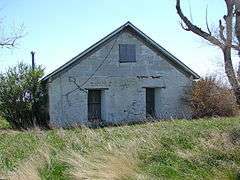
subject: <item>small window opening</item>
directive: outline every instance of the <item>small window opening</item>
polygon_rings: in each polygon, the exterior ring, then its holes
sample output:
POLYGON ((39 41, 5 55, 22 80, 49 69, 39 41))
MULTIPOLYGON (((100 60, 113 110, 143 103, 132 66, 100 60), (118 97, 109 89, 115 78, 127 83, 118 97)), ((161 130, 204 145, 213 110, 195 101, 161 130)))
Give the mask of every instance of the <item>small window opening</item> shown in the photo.
POLYGON ((119 62, 136 62, 136 45, 134 44, 119 44, 119 62))

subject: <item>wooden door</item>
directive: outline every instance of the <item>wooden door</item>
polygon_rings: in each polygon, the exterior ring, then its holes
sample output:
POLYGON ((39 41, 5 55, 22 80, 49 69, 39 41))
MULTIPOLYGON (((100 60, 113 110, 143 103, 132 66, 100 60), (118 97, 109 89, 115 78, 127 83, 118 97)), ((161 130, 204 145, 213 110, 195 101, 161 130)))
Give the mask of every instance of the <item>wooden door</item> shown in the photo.
POLYGON ((154 118, 155 116, 155 92, 154 88, 146 88, 146 116, 147 118, 152 117, 154 118))
POLYGON ((101 90, 89 90, 88 93, 88 117, 89 121, 94 122, 100 122, 101 120, 101 90))

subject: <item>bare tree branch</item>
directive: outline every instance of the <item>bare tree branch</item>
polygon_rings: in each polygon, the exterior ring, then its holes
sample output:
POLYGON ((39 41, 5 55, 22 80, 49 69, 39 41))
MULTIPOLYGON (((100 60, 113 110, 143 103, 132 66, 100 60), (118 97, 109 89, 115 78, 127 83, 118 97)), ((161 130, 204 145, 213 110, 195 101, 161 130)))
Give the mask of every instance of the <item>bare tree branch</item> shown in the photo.
POLYGON ((233 26, 232 28, 233 22, 232 23, 233 19, 233 0, 225 0, 225 1, 227 8, 227 15, 224 16, 224 20, 226 21, 226 42, 225 46, 227 46, 227 48, 231 48, 232 44, 233 34, 233 26))
POLYGON ((188 27, 184 26, 184 25, 181 21, 180 24, 183 30, 184 29, 186 31, 190 31, 190 29, 188 27))
POLYGON ((232 48, 237 51, 240 51, 240 49, 239 45, 232 44, 232 48))
POLYGON ((8 48, 9 49, 15 47, 17 45, 17 41, 23 37, 24 37, 25 33, 24 35, 24 26, 22 25, 17 28, 13 27, 11 33, 5 34, 4 31, 3 24, 0 28, 1 32, 2 36, 1 34, 0 41, 0 47, 4 48, 8 48))
POLYGON ((221 39, 225 44, 226 40, 226 39, 224 35, 224 31, 225 27, 222 25, 222 21, 220 19, 219 21, 219 35, 221 39))
POLYGON ((189 10, 190 19, 193 23, 193 18, 191 4, 189 0, 188 0, 189 10))
POLYGON ((177 12, 180 17, 187 27, 188 30, 200 36, 206 40, 219 47, 222 49, 224 48, 223 44, 216 38, 208 33, 204 31, 195 25, 190 21, 189 20, 182 12, 180 5, 180 0, 176 0, 176 6, 177 12))
MULTIPOLYGON (((220 47, 223 53, 224 64, 225 72, 228 78, 230 84, 234 92, 238 104, 240 105, 240 83, 238 78, 233 67, 232 56, 231 50, 234 49, 240 52, 239 48, 240 40, 240 0, 225 0, 225 2, 227 9, 227 14, 222 17, 225 21, 225 27, 220 19, 219 24, 219 32, 220 40, 216 37, 212 36, 211 32, 209 29, 207 21, 207 11, 206 14, 206 21, 207 25, 208 33, 202 30, 197 26, 192 23, 182 12, 180 5, 180 0, 176 0, 176 6, 177 12, 180 17, 185 24, 185 29, 194 33, 203 38, 212 44, 217 46, 220 47), (234 13, 236 17, 235 29, 235 33, 237 37, 238 41, 238 45, 234 44, 233 43, 233 21, 234 13), (234 12, 234 8, 236 9, 235 13, 234 12)), ((240 73, 240 69, 239 72, 240 73)), ((239 75, 240 78, 240 74, 239 75)))
POLYGON ((208 20, 208 5, 206 8, 206 14, 205 19, 206 17, 205 21, 206 19, 206 26, 209 34, 212 35, 211 31, 209 27, 208 20))
POLYGON ((20 36, 10 37, 12 38, 1 39, 0 41, 0 45, 3 49, 5 47, 6 48, 10 48, 15 46, 16 45, 16 41, 24 36, 18 35, 20 36))

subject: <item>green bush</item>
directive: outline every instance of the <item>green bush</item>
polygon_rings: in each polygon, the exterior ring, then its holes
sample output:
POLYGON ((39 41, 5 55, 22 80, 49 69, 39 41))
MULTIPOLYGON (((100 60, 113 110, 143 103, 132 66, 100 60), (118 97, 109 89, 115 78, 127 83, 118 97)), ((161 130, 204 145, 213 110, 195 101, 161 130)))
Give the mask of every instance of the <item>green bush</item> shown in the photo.
POLYGON ((16 66, 10 68, 4 73, 0 73, 0 116, 6 119, 13 128, 27 128, 35 126, 45 126, 47 123, 47 115, 45 105, 47 101, 46 94, 44 86, 40 81, 44 74, 44 70, 39 66, 32 70, 31 66, 21 63, 16 66))
POLYGON ((6 129, 10 128, 10 124, 3 118, 0 116, 0 131, 2 129, 6 129))
POLYGON ((211 117, 214 116, 227 117, 234 116, 238 113, 238 108, 235 97, 233 93, 230 88, 219 80, 218 80, 214 77, 210 76, 199 80, 194 84, 192 89, 191 94, 190 102, 193 115, 193 118, 211 117))

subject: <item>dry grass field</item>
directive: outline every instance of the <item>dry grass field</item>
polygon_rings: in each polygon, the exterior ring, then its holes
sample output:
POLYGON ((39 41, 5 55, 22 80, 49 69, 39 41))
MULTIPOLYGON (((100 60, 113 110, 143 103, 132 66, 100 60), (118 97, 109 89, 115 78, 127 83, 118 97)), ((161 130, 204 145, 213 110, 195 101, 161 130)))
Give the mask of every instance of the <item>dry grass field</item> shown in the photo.
POLYGON ((166 121, 116 127, 108 127, 96 129, 90 129, 85 127, 68 129, 59 129, 43 131, 37 129, 26 131, 15 131, 10 129, 7 123, 1 120, 0 125, 0 177, 8 179, 47 179, 51 180, 68 179, 173 179, 235 179, 240 178, 240 118, 218 118, 194 120, 184 120, 166 121))

